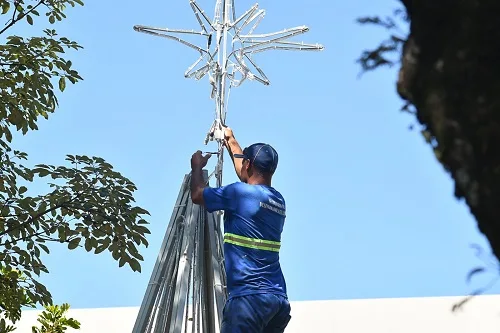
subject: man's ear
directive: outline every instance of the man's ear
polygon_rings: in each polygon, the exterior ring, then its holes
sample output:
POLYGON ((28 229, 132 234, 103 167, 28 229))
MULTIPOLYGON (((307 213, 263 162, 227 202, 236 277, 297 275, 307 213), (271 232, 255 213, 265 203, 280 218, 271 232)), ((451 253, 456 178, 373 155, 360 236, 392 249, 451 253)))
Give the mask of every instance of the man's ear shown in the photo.
POLYGON ((253 172, 253 167, 250 162, 247 162, 246 165, 245 169, 246 168, 247 175, 250 176, 253 172))

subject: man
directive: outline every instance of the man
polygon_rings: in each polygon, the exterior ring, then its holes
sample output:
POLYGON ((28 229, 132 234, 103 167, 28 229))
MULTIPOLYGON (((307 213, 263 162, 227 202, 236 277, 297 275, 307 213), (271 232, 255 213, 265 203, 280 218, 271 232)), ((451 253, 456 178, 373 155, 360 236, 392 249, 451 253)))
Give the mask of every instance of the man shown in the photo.
POLYGON ((230 128, 225 128, 225 144, 233 161, 236 172, 241 182, 235 183, 217 188, 206 187, 203 178, 202 171, 211 155, 202 156, 200 150, 193 154, 191 161, 192 172, 191 185, 191 196, 194 203, 205 207, 208 212, 224 210, 224 248, 227 282, 228 300, 224 307, 221 333, 282 333, 291 318, 290 313, 291 308, 287 298, 286 283, 280 267, 279 256, 280 241, 285 219, 285 202, 282 195, 270 185, 278 163, 278 154, 270 145, 261 143, 253 144, 242 151, 230 128))

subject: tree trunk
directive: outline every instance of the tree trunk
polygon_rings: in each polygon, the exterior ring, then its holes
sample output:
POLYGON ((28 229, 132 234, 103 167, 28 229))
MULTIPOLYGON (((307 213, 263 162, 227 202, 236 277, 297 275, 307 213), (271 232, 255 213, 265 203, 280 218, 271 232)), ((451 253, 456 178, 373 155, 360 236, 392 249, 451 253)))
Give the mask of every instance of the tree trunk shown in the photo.
POLYGON ((477 220, 479 229, 488 239, 496 257, 500 259, 500 0, 424 0, 418 1, 402 0, 410 20, 410 34, 404 47, 398 83, 398 93, 416 107, 418 120, 431 135, 437 158, 450 173, 455 183, 455 195, 466 200, 471 212, 477 220))

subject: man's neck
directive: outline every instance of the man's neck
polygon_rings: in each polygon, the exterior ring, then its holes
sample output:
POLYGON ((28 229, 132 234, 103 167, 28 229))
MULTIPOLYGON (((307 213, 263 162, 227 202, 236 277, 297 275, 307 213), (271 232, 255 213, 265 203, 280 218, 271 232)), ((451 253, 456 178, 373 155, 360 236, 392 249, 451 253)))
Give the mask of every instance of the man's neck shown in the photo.
POLYGON ((262 185, 271 186, 271 180, 264 179, 263 177, 250 177, 250 179, 248 179, 247 184, 252 185, 262 185))

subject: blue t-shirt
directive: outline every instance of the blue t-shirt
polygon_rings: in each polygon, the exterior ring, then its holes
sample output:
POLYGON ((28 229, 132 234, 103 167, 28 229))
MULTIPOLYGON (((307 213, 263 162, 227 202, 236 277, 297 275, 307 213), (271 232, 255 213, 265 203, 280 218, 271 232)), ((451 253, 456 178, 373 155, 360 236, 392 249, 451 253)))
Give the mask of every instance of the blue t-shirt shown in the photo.
POLYGON ((286 208, 283 196, 272 187, 264 185, 250 185, 242 182, 238 182, 218 188, 205 188, 203 193, 205 205, 208 212, 223 210, 225 214, 224 223, 225 237, 231 237, 237 240, 232 242, 225 240, 224 245, 225 266, 227 277, 227 287, 229 298, 260 293, 273 293, 287 297, 286 285, 279 261, 279 252, 265 249, 266 245, 255 241, 255 239, 276 242, 280 242, 285 220, 286 208))

